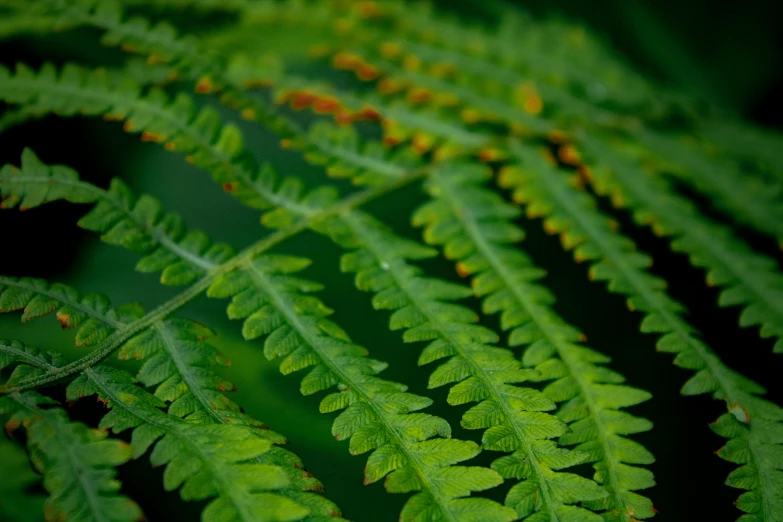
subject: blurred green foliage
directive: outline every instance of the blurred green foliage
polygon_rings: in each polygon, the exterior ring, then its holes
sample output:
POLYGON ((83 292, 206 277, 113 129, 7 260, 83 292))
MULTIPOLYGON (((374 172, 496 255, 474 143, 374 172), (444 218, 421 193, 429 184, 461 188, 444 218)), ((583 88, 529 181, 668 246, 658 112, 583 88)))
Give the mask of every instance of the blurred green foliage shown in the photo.
MULTIPOLYGON (((631 0, 537 0, 523 3, 542 17, 555 13, 582 20, 605 35, 635 63, 652 75, 707 97, 760 122, 780 126, 783 121, 780 96, 783 2, 751 0, 727 8, 707 0, 646 2, 631 0)), ((634 385, 652 391, 656 399, 633 410, 640 416, 672 420, 637 438, 659 458, 652 467, 659 485, 652 493, 663 520, 729 520, 724 504, 711 506, 705 496, 696 501, 696 483, 706 491, 718 491, 731 465, 692 450, 710 436, 703 427, 721 408, 706 398, 691 399, 687 406, 676 393, 684 375, 654 351, 653 339, 637 333, 637 317, 630 314, 621 299, 588 282, 582 272, 536 222, 522 222, 529 235, 527 246, 536 262, 550 270, 546 282, 559 298, 557 310, 588 334, 591 343, 614 358, 634 385), (694 400, 703 405, 704 414, 694 418, 694 400), (688 455, 689 469, 678 465, 688 455)), ((33 147, 44 162, 67 164, 79 170, 85 179, 106 187, 111 177, 122 177, 136 193, 150 193, 183 215, 188 225, 241 249, 262 234, 256 212, 240 205, 213 185, 208 176, 153 144, 142 144, 113 124, 91 121, 46 119, 15 130, 0 141, 0 162, 17 161, 23 145, 33 147)), ((226 373, 237 386, 236 399, 250 414, 290 437, 294 449, 325 484, 328 497, 343 508, 347 517, 362 521, 371 509, 375 520, 395 520, 406 498, 385 493, 381 484, 362 486, 363 459, 349 456, 346 443, 336 443, 330 436, 332 417, 318 413, 318 397, 301 397, 297 379, 286 378, 261 354, 260 343, 243 342, 237 322, 228 322, 223 309, 227 303, 201 298, 187 306, 181 314, 209 325, 218 335, 213 342, 234 362, 226 373)), ((177 292, 156 283, 155 276, 134 272, 135 254, 108 246, 74 226, 82 211, 59 203, 27 214, 0 213, 4 247, 0 273, 16 276, 34 276, 67 283, 85 292, 98 291, 108 294, 116 304, 137 300, 149 309, 177 292)), ((309 233, 288 241, 286 251, 318 259, 308 274, 327 285, 322 297, 334 310, 337 323, 359 325, 350 332, 355 340, 390 365, 384 377, 408 384, 412 391, 436 398, 432 412, 458 426, 459 414, 445 406, 445 390, 426 391, 428 370, 416 367, 417 352, 387 330, 387 314, 371 311, 370 296, 356 291, 351 276, 338 272, 338 249, 324 238, 309 233)), ((734 311, 713 308, 715 294, 696 283, 701 277, 681 256, 668 253, 662 241, 631 226, 627 220, 623 224, 659 261, 654 270, 677 283, 675 296, 694 310, 693 323, 698 327, 710 326, 707 341, 740 370, 748 369, 740 350, 727 350, 728 346, 754 346, 754 357, 773 364, 769 349, 759 347, 755 332, 735 330, 734 311)), ((0 44, 0 61, 10 64, 20 59, 36 65, 45 57, 62 61, 66 56, 89 64, 120 60, 119 52, 96 47, 96 34, 87 29, 44 38, 22 38, 0 44)), ((200 506, 184 504, 175 493, 163 493, 160 474, 143 459, 123 467, 120 478, 141 474, 149 480, 123 480, 127 493, 139 500, 150 520, 194 520, 200 506)), ((70 359, 84 354, 71 343, 72 335, 47 324, 38 328, 21 325, 17 314, 0 316, 0 338, 19 338, 39 347, 58 350, 70 359)), ((280 169, 315 181, 323 174, 292 154, 279 151, 275 136, 241 121, 248 148, 280 169)), ((370 208, 394 229, 418 238, 407 219, 424 195, 414 186, 391 207, 383 198, 370 208)), ((500 3, 441 1, 441 5, 479 23, 492 23, 500 3)), ((77 405, 77 415, 93 421, 100 406, 77 405)), ((768 380, 773 401, 783 396, 783 383, 768 380)), ((209 24, 209 20, 183 17, 183 26, 209 24)), ((454 274, 449 264, 433 260, 441 274, 454 274)), ((461 438, 478 438, 478 432, 460 432, 461 438)), ((711 436, 716 450, 721 439, 711 436)))

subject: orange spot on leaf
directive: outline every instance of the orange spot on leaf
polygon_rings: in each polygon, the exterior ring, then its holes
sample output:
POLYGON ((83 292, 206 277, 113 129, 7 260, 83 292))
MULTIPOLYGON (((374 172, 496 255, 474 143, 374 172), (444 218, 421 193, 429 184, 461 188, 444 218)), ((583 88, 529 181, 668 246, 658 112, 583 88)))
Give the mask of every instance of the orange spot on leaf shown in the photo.
POLYGON ((432 93, 426 89, 419 87, 414 87, 408 90, 407 99, 412 103, 424 103, 432 98, 432 93))
POLYGON ((581 157, 575 148, 571 145, 564 145, 559 148, 558 152, 558 156, 560 160, 564 163, 568 165, 576 166, 581 163, 581 157))
POLYGON ((362 119, 366 119, 372 121, 381 121, 381 114, 378 110, 373 107, 368 106, 362 109, 359 113, 362 119))
POLYGON ((316 99, 313 105, 313 109, 315 113, 322 114, 330 114, 335 113, 340 110, 342 106, 340 102, 336 98, 330 97, 321 97, 316 99))
POLYGON ((377 89, 381 94, 385 95, 389 95, 399 91, 404 87, 404 84, 400 81, 389 78, 385 78, 378 83, 377 89))
POLYGON ((359 66, 363 63, 361 58, 357 55, 345 52, 342 52, 335 55, 332 60, 332 65, 336 68, 342 70, 353 70, 359 66))
POLYGON ((381 74, 377 67, 369 64, 363 64, 356 69, 356 75, 360 80, 365 81, 370 81, 375 79, 381 74))
POLYGON ((166 139, 162 136, 148 131, 144 131, 141 136, 141 141, 146 142, 161 142, 166 139))
POLYGON ((216 90, 216 86, 210 78, 205 76, 198 80, 195 88, 195 92, 199 94, 208 94, 213 92, 216 90))
POLYGON ((503 154, 500 150, 492 148, 485 148, 480 151, 479 156, 480 161, 485 162, 489 162, 496 161, 503 158, 503 154))
POLYGON ((301 110, 310 107, 314 103, 316 99, 316 95, 315 94, 303 91, 295 92, 291 98, 290 103, 291 107, 296 110, 301 110))

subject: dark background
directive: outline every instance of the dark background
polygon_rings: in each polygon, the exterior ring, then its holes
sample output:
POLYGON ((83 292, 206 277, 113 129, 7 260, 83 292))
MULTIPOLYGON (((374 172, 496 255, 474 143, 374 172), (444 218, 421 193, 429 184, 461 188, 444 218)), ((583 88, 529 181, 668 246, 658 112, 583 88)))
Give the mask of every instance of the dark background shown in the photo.
MULTIPOLYGON (((663 520, 735 520, 740 513, 730 505, 741 492, 721 485, 734 466, 712 455, 723 443, 706 426, 725 410, 709 397, 683 398, 678 393, 688 374, 671 365, 671 356, 654 352, 655 337, 638 334, 639 315, 628 311, 622 298, 587 280, 587 266, 576 265, 554 237, 544 235, 539 222, 520 220, 528 235, 524 248, 550 273, 545 281, 559 297, 557 311, 587 334, 589 345, 612 356, 612 367, 623 373, 631 384, 651 391, 655 398, 631 410, 655 421, 655 430, 635 437, 657 456, 652 467, 659 485, 648 491, 663 520)), ((777 128, 783 126, 781 58, 783 3, 754 0, 731 4, 704 0, 643 2, 634 0, 536 1, 523 4, 542 16, 557 12, 584 22, 603 33, 628 59, 663 83, 704 95, 758 123, 777 128)), ((149 192, 162 200, 165 208, 182 213, 190 227, 240 248, 259 238, 258 215, 215 188, 208 175, 184 163, 182 157, 123 133, 119 125, 95 120, 50 118, 15 129, 0 138, 0 163, 17 162, 23 146, 31 146, 45 162, 72 165, 86 179, 106 187, 113 176, 123 177, 137 193, 149 192)), ((332 416, 317 413, 318 397, 302 397, 298 391, 300 376, 281 376, 275 363, 265 361, 258 342, 244 343, 238 322, 227 321, 224 311, 227 302, 201 298, 187 306, 181 314, 205 323, 219 333, 214 342, 235 363, 226 371, 238 388, 235 399, 253 415, 289 437, 292 449, 326 485, 328 495, 354 520, 395 521, 407 495, 387 495, 380 484, 362 487, 363 457, 350 457, 346 443, 335 442, 330 435, 332 416)), ((87 209, 58 203, 26 213, 0 212, 0 274, 35 277, 69 283, 84 292, 99 291, 108 294, 116 304, 137 300, 150 309, 178 291, 158 285, 156 276, 134 273, 135 255, 103 244, 74 225, 87 209)), ((624 213, 616 213, 624 230, 657 260, 652 270, 669 280, 672 295, 688 306, 692 323, 704 334, 706 340, 731 366, 764 384, 779 404, 783 398, 778 359, 771 354, 772 341, 759 339, 757 330, 737 328, 738 309, 720 309, 715 305, 718 292, 703 285, 704 272, 690 267, 684 256, 669 253, 667 242, 631 224, 624 213)), ((339 249, 325 239, 308 233, 289 241, 279 250, 318 258, 307 275, 328 285, 320 297, 336 310, 335 318, 359 344, 367 346, 374 357, 391 363, 384 377, 407 383, 414 393, 429 394, 437 403, 428 412, 444 416, 456 427, 463 409, 445 407, 446 389, 426 391, 426 380, 433 368, 415 367, 420 347, 402 344, 399 333, 389 333, 386 313, 371 311, 369 295, 355 291, 351 276, 338 273, 339 249)), ((21 38, 0 43, 0 62, 9 65, 21 60, 38 66, 45 58, 59 62, 69 57, 92 64, 119 59, 114 50, 95 50, 96 32, 81 29, 52 37, 21 38)), ((124 490, 138 500, 150 520, 197 520, 199 505, 181 503, 177 493, 162 493, 161 469, 151 469, 145 457, 121 468, 124 490)), ((83 354, 50 317, 22 326, 16 313, 0 317, 0 338, 20 338, 35 346, 61 351, 73 359, 83 354)), ((306 165, 296 155, 277 151, 275 136, 243 123, 249 148, 284 172, 301 175, 314 184, 323 180, 321 170, 306 165)), ((420 237, 408 224, 411 211, 424 199, 418 186, 373 203, 369 209, 406 235, 420 237)), ((491 24, 495 3, 442 2, 443 7, 491 24)), ((755 246, 781 260, 772 241, 741 228, 737 229, 755 246)), ((74 406, 74 416, 95 423, 102 410, 88 400, 74 406)), ((426 266, 444 277, 455 278, 451 264, 437 259, 426 266)), ((478 439, 481 433, 455 429, 458 437, 478 439)), ((495 455, 486 451, 476 461, 487 464, 495 455)), ((502 497, 510 483, 491 492, 502 497)))

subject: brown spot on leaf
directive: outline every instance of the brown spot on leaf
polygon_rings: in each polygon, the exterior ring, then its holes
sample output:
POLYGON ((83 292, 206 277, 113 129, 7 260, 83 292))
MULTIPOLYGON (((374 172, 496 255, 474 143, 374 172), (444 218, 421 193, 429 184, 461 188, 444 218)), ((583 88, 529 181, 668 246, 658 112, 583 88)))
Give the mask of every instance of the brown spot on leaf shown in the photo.
POLYGON ((56 319, 59 323, 63 329, 67 329, 71 328, 76 325, 69 323, 71 315, 58 312, 56 315, 56 319))
POLYGON ((750 415, 748 411, 745 407, 740 404, 736 402, 729 407, 728 411, 732 414, 741 422, 748 424, 750 421, 750 415))

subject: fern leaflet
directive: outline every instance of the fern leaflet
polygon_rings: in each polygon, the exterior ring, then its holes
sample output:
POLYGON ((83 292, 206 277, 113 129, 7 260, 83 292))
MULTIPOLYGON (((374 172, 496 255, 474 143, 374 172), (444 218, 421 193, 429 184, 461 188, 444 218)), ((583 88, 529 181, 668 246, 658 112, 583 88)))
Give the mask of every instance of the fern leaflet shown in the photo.
POLYGON ((782 517, 779 492, 782 478, 783 461, 778 454, 783 435, 780 422, 783 418, 783 409, 757 396, 765 392, 762 387, 728 368, 696 335, 694 329, 682 319, 683 306, 664 293, 665 282, 645 271, 652 261, 648 256, 634 250, 634 244, 614 230, 612 221, 598 210, 593 199, 573 186, 566 173, 556 170, 537 150, 518 145, 515 152, 521 163, 518 167, 508 167, 501 173, 500 184, 514 189, 514 200, 526 204, 528 216, 544 216, 547 231, 560 233, 564 246, 573 250, 576 260, 594 261, 590 270, 591 278, 609 281, 609 290, 629 296, 628 307, 646 314, 641 326, 642 332, 654 332, 663 334, 657 345, 658 350, 676 354, 675 365, 697 371, 681 389, 684 395, 711 393, 716 399, 725 401, 728 411, 713 426, 714 431, 731 440, 717 453, 723 459, 743 465, 729 476, 728 485, 749 491, 740 497, 736 505, 744 512, 756 515, 759 520, 782 517))
POLYGON ((377 293, 372 302, 375 308, 394 310, 390 323, 390 329, 405 329, 404 341, 432 341, 422 352, 419 363, 424 364, 448 357, 447 361, 434 371, 428 384, 431 388, 457 382, 450 391, 448 400, 451 405, 479 402, 462 417, 463 428, 484 429, 483 444, 486 449, 514 453, 494 461, 493 466, 506 478, 527 479, 510 490, 506 503, 515 508, 519 516, 527 516, 539 510, 550 520, 564 520, 577 517, 582 520, 601 520, 598 516, 572 504, 582 501, 594 501, 606 496, 606 492, 593 482, 574 474, 555 471, 584 462, 588 454, 561 450, 548 440, 566 433, 565 424, 545 411, 554 409, 554 403, 539 391, 512 385, 534 379, 538 372, 523 369, 511 352, 488 344, 497 342, 497 335, 489 329, 473 324, 479 319, 471 310, 450 302, 470 295, 470 290, 462 286, 422 276, 421 270, 406 261, 430 257, 436 253, 430 249, 398 237, 368 215, 356 212, 324 225, 324 230, 352 252, 342 258, 342 270, 355 273, 358 288, 377 293))
POLYGON ((40 516, 44 511, 44 496, 36 493, 30 492, 30 488, 40 482, 40 477, 30 469, 30 463, 27 455, 22 447, 10 439, 0 438, 0 458, 4 464, 4 472, 0 477, 0 515, 3 519, 21 522, 36 522, 40 520, 40 516))
POLYGON ((671 248, 688 254, 693 265, 706 268, 708 284, 724 287, 718 303, 725 306, 744 305, 744 309, 740 319, 741 326, 761 325, 761 336, 778 338, 773 351, 783 353, 783 279, 778 272, 775 261, 752 251, 743 241, 735 237, 730 229, 703 217, 692 203, 677 194, 666 180, 645 173, 634 161, 611 151, 594 140, 583 139, 585 151, 592 155, 600 152, 604 160, 603 167, 589 170, 597 190, 610 195, 615 203, 631 207, 638 222, 651 225, 656 233, 674 237, 671 248))
POLYGON ((0 414, 11 416, 8 424, 12 427, 24 424, 29 438, 27 442, 35 468, 42 473, 44 486, 50 494, 46 502, 47 519, 54 520, 60 518, 81 522, 132 522, 143 517, 139 507, 131 499, 118 494, 120 486, 113 468, 128 461, 131 456, 131 448, 124 442, 106 438, 106 433, 91 429, 77 422, 70 422, 62 408, 40 408, 57 403, 35 392, 26 392, 22 394, 12 394, 0 398, 0 414))
POLYGON ((306 294, 320 288, 318 284, 291 276, 309 264, 308 260, 284 256, 265 256, 254 260, 242 269, 228 274, 214 283, 207 294, 213 297, 233 297, 228 313, 231 318, 244 319, 243 334, 247 340, 265 335, 264 352, 268 358, 286 357, 281 364, 281 372, 287 373, 314 366, 302 380, 301 393, 308 395, 337 386, 341 390, 324 397, 320 408, 322 412, 345 410, 335 419, 332 432, 337 440, 350 439, 350 453, 357 454, 372 451, 365 472, 365 483, 372 483, 388 475, 385 484, 389 492, 421 491, 406 503, 400 519, 407 522, 424 516, 431 520, 457 521, 464 520, 514 520, 513 513, 486 499, 464 497, 475 491, 494 487, 503 481, 493 470, 453 465, 471 458, 480 451, 475 443, 450 439, 451 429, 443 419, 415 412, 430 405, 430 399, 406 393, 405 386, 375 377, 387 365, 366 357, 366 350, 352 343, 345 332, 326 317, 332 312, 319 299, 306 294))
POLYGON ((588 453, 596 468, 596 481, 605 486, 610 496, 606 499, 607 519, 630 521, 653 517, 652 501, 632 491, 651 487, 655 484, 651 472, 631 465, 650 464, 654 457, 640 445, 621 436, 650 429, 652 423, 618 410, 650 398, 650 394, 621 384, 624 377, 598 364, 610 362, 606 356, 578 344, 584 341, 584 335, 567 323, 550 308, 554 298, 546 288, 535 283, 545 273, 532 263, 523 251, 510 247, 525 235, 511 222, 521 212, 484 186, 491 172, 478 166, 456 165, 440 167, 428 180, 428 191, 434 199, 421 207, 414 216, 414 224, 426 225, 425 238, 428 243, 443 245, 446 256, 458 262, 457 267, 461 275, 472 276, 473 292, 483 298, 484 313, 501 313, 502 328, 510 331, 509 344, 527 346, 523 359, 524 365, 535 367, 541 374, 540 380, 554 380, 543 390, 552 400, 563 403, 557 415, 570 424, 571 432, 559 437, 560 444, 579 444, 576 449, 588 453))

